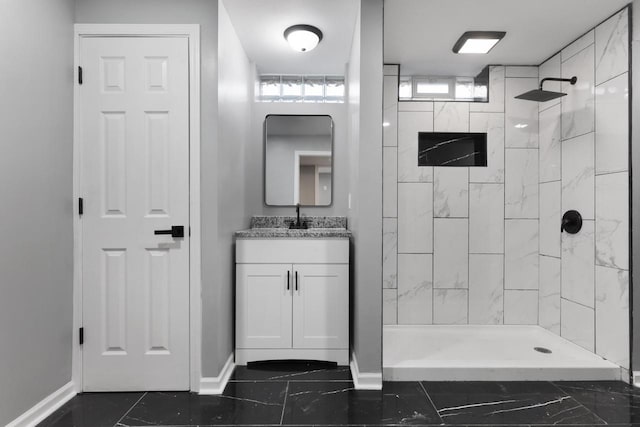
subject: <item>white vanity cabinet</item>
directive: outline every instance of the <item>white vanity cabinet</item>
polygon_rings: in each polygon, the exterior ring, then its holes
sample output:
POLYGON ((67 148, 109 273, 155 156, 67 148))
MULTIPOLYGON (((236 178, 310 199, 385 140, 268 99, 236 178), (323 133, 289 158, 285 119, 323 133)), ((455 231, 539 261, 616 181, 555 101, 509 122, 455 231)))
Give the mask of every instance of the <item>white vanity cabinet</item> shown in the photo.
POLYGON ((302 359, 335 361, 342 365, 348 364, 349 332, 349 239, 295 239, 237 239, 236 251, 236 364, 243 365, 251 361, 285 359, 302 359))

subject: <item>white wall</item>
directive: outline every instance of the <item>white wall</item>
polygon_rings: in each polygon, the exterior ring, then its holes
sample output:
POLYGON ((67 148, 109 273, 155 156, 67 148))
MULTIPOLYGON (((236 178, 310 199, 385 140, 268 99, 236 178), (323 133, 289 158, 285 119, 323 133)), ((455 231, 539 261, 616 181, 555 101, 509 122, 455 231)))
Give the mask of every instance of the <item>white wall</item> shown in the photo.
POLYGON ((535 102, 515 100, 514 96, 537 87, 538 67, 514 67, 494 66, 490 68, 489 103, 445 102, 397 102, 397 69, 388 66, 385 78, 385 117, 384 154, 383 250, 384 324, 538 324, 538 108, 535 102), (418 167, 418 132, 487 132, 487 167, 418 167))
POLYGON ((2 204, 0 227, 2 238, 0 242, 0 381, 0 425, 5 425, 47 396, 71 380, 72 341, 76 336, 72 330, 73 231, 72 224, 74 205, 72 201, 73 7, 73 0, 16 0, 0 2, 0 55, 3 59, 0 83, 0 144, 2 151, 0 158, 0 197, 2 204))
POLYGON ((382 291, 381 287, 382 273, 382 219, 380 215, 382 208, 382 149, 383 35, 383 0, 368 0, 361 2, 359 18, 356 24, 348 70, 349 170, 349 190, 351 197, 351 207, 348 214, 349 227, 353 233, 351 253, 352 310, 352 346, 361 372, 380 373, 382 366, 382 291))
POLYGON ((629 365, 629 104, 629 11, 625 9, 590 31, 540 66, 540 78, 557 76, 578 78, 577 85, 551 84, 546 88, 569 93, 566 97, 540 104, 540 288, 540 325, 628 369, 629 365), (579 210, 584 220, 582 231, 574 235, 558 232, 562 214, 569 209, 579 210))

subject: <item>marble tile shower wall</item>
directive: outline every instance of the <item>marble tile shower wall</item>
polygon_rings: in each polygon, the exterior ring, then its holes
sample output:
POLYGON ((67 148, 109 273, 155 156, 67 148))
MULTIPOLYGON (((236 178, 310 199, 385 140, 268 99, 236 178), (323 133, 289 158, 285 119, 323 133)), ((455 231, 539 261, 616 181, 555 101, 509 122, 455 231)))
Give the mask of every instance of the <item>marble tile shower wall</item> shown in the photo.
POLYGON ((538 324, 539 302, 538 278, 539 266, 538 236, 539 200, 538 107, 536 103, 515 100, 513 96, 537 87, 539 67, 490 67, 490 103, 438 102, 397 102, 397 67, 385 66, 383 174, 383 268, 384 324, 538 324), (456 132, 488 132, 488 167, 417 167, 418 135, 419 131, 456 132))
POLYGON ((540 66, 539 77, 579 77, 576 85, 553 83, 544 88, 568 93, 567 97, 539 104, 540 182, 540 253, 539 324, 544 327, 628 369, 629 363, 629 175, 628 171, 629 131, 629 10, 624 9, 577 40, 540 66), (577 234, 557 233, 562 213, 570 209, 578 210, 584 218, 583 229, 577 234))

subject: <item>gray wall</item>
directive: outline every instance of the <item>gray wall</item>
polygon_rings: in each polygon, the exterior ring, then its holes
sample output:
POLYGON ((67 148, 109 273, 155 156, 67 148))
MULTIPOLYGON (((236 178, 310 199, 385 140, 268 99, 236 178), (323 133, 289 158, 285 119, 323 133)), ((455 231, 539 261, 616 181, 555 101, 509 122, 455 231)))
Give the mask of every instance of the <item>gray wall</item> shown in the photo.
POLYGON ((351 259, 352 265, 352 345, 361 372, 380 373, 382 368, 382 178, 382 120, 383 64, 383 0, 368 0, 361 2, 360 18, 356 26, 348 72, 349 106, 349 160, 350 164, 349 187, 351 198, 351 208, 348 214, 349 222, 353 235, 351 259))
POLYGON ((232 308, 229 292, 231 284, 222 282, 221 277, 230 277, 231 271, 230 254, 219 251, 225 234, 218 230, 218 223, 225 221, 218 217, 218 206, 224 196, 217 193, 219 179, 230 165, 229 161, 223 170, 219 170, 217 137, 218 137, 218 2, 213 0, 183 0, 179 2, 172 0, 76 0, 76 23, 102 23, 199 24, 201 33, 201 183, 202 255, 202 303, 203 317, 202 358, 203 376, 216 376, 231 352, 232 332, 230 327, 223 328, 219 318, 230 319, 232 308), (220 265, 226 266, 221 271, 220 265))
POLYGON ((307 215, 336 215, 343 216, 347 215, 348 176, 351 166, 348 156, 346 104, 330 104, 277 103, 253 102, 253 116, 251 122, 252 135, 248 147, 245 166, 247 187, 246 196, 248 211, 251 215, 295 215, 295 207, 271 207, 265 205, 264 192, 264 166, 263 162, 264 146, 264 120, 267 115, 274 114, 330 115, 334 121, 333 161, 333 200, 331 206, 323 207, 305 207, 301 209, 301 213, 307 215))
POLYGON ((0 83, 0 148, 0 198, 2 202, 0 230, 0 342, 0 425, 7 424, 44 398, 71 380, 73 247, 72 205, 73 9, 73 0, 14 0, 0 2, 0 55, 3 59, 0 83))
MULTIPOLYGON (((218 179, 218 253, 215 258, 203 257, 203 278, 205 273, 212 276, 217 273, 216 282, 208 283, 208 297, 203 296, 208 303, 209 309, 203 312, 203 321, 206 349, 203 355, 204 376, 216 376, 233 350, 235 297, 234 293, 235 275, 235 265, 234 232, 248 227, 249 219, 245 198, 247 183, 245 179, 244 163, 251 130, 246 124, 251 115, 252 91, 252 67, 242 47, 222 2, 220 2, 219 17, 219 36, 218 53, 219 63, 218 78, 219 92, 218 165, 217 169, 218 179), (204 270, 207 264, 211 265, 208 271, 204 270)), ((203 221, 207 218, 203 212, 203 221)), ((203 163, 203 169, 207 166, 203 163)))

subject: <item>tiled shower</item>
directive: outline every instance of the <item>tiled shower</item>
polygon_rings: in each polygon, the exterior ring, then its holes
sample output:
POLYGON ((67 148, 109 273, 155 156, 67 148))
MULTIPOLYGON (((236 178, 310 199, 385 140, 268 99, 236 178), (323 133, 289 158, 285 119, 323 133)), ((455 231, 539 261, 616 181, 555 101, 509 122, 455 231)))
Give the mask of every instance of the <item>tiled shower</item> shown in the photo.
POLYGON ((489 103, 398 101, 398 65, 385 65, 383 164, 383 315, 385 325, 538 325, 628 370, 629 364, 629 59, 629 8, 624 9, 602 22, 539 66, 490 66, 489 103), (417 167, 418 132, 486 132, 488 167, 417 167), (545 89, 564 92, 569 95, 543 104, 513 98, 518 94, 537 88, 542 77, 568 77, 578 76, 578 83, 545 83, 545 89), (577 234, 559 233, 562 214, 569 209, 579 210, 584 220, 582 230, 577 234))

